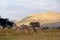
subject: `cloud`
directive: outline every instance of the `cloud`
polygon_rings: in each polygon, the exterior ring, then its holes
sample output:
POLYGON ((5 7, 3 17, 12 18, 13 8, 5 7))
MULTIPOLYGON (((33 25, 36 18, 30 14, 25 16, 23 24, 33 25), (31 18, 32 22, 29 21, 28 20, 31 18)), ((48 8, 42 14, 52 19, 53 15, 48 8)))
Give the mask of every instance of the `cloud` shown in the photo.
POLYGON ((57 8, 57 11, 60 7, 60 5, 57 0, 0 0, 0 14, 1 14, 6 17, 8 17, 12 19, 16 19, 14 18, 19 19, 31 13, 41 12, 48 11, 52 11, 50 10, 54 11, 53 10, 55 11, 57 8), (6 14, 7 14, 7 15, 6 16, 6 14), (12 16, 12 17, 11 18, 11 16, 12 16))
POLYGON ((24 0, 19 2, 18 0, 16 5, 18 6, 22 6, 27 7, 33 9, 48 9, 48 10, 52 9, 56 9, 58 6, 57 2, 55 1, 57 0, 48 0, 50 1, 44 0, 36 0, 38 1, 33 0, 29 0, 29 1, 24 0))
POLYGON ((0 6, 7 7, 8 5, 8 3, 6 2, 0 2, 0 6))
POLYGON ((11 11, 5 10, 4 10, 0 12, 0 16, 2 16, 4 18, 9 18, 11 21, 11 19, 15 19, 17 16, 18 15, 16 11, 13 11, 9 10, 11 11))
POLYGON ((15 11, 5 11, 5 13, 12 14, 18 13, 15 11))

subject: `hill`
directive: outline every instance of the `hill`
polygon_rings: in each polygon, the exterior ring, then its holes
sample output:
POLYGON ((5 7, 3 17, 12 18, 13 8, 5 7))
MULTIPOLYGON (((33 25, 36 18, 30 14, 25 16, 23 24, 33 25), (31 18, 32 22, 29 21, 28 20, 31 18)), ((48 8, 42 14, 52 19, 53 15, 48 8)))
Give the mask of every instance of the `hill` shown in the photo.
POLYGON ((56 24, 56 22, 58 26, 58 23, 60 27, 60 13, 58 12, 45 12, 43 13, 38 13, 30 15, 21 20, 17 21, 16 20, 17 25, 19 25, 24 24, 29 25, 30 22, 36 21, 40 22, 41 25, 48 24, 56 24))

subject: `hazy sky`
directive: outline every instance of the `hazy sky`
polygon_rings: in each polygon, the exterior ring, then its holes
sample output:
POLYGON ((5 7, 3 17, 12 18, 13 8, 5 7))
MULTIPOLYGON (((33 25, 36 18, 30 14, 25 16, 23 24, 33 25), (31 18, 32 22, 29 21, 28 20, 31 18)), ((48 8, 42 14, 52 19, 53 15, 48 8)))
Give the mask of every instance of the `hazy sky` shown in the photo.
POLYGON ((0 15, 3 17, 8 18, 14 20, 21 19, 30 14, 39 13, 40 12, 51 11, 55 11, 60 12, 60 0, 0 0, 0 15))

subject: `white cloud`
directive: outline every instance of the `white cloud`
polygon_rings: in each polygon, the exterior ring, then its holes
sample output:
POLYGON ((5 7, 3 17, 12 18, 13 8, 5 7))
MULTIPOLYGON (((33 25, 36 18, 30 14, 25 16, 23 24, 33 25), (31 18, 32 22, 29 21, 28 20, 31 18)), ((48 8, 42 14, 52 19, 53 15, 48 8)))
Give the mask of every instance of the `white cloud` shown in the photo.
POLYGON ((15 11, 5 11, 5 13, 12 14, 18 13, 15 11))
POLYGON ((36 0, 38 1, 28 0, 30 1, 22 0, 24 1, 17 2, 17 4, 15 5, 27 7, 33 9, 56 9, 58 6, 56 0, 48 0, 50 1, 46 0, 36 0))
POLYGON ((0 2, 0 6, 7 7, 8 7, 8 3, 6 2, 0 2))

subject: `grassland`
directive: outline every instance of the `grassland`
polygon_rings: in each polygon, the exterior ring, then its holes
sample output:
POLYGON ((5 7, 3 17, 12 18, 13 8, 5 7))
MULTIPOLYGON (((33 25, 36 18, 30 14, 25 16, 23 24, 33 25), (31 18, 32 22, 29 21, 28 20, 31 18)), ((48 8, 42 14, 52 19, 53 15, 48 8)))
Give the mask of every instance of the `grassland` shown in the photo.
POLYGON ((60 40, 60 29, 45 29, 43 33, 38 30, 36 31, 38 32, 34 33, 33 30, 29 30, 31 31, 28 33, 24 33, 24 30, 23 30, 20 32, 16 30, 12 29, 0 29, 0 40, 60 40))

